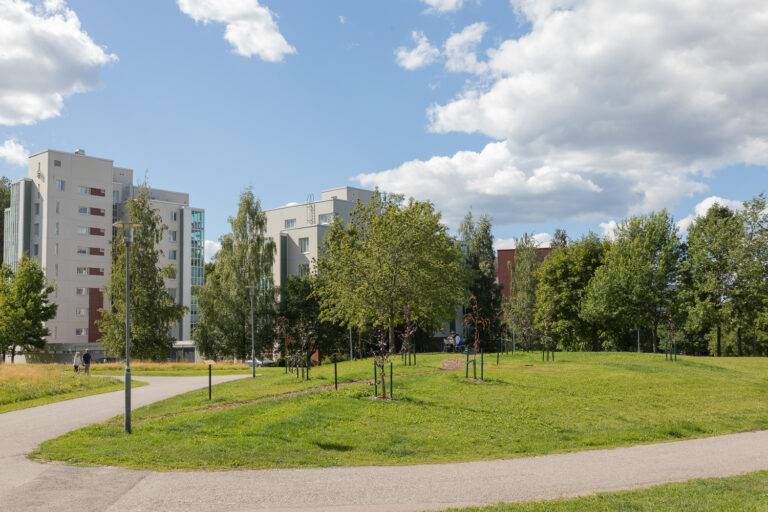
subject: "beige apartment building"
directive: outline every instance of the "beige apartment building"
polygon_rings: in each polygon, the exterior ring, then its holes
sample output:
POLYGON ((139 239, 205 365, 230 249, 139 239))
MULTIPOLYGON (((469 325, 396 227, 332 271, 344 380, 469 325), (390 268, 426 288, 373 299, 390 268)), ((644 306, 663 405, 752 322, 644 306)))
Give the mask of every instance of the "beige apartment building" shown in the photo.
POLYGON ((312 261, 317 259, 320 247, 334 217, 338 217, 344 221, 348 219, 358 200, 367 205, 374 191, 345 186, 323 191, 320 200, 316 201, 310 197, 305 204, 292 204, 264 211, 267 219, 266 235, 274 240, 277 250, 273 272, 274 286, 279 287, 287 276, 305 274, 311 270, 312 261))
MULTIPOLYGON (((63 358, 72 352, 89 348, 98 358, 104 353, 98 342, 101 335, 95 323, 100 317, 99 310, 109 305, 102 292, 109 280, 111 261, 110 250, 112 237, 117 233, 112 226, 126 210, 121 205, 134 194, 133 173, 131 169, 116 167, 112 160, 87 156, 82 149, 71 153, 47 150, 29 157, 28 177, 14 181, 11 186, 11 206, 5 210, 3 259, 13 267, 24 254, 37 259, 56 288, 53 299, 58 305, 57 317, 46 324, 51 333, 47 340, 52 353, 60 353, 63 358)), ((171 296, 191 310, 173 332, 177 340, 189 340, 198 320, 197 304, 191 287, 204 284, 204 209, 189 207, 189 194, 150 189, 151 205, 157 209, 168 229, 160 246, 162 265, 172 264, 176 269, 175 277, 165 282, 171 296)))

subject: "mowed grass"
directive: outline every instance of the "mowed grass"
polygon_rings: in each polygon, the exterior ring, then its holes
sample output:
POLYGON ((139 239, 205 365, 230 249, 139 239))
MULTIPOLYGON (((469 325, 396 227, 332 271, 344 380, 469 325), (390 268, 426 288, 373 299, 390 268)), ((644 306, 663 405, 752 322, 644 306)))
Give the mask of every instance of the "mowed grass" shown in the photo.
MULTIPOLYGON (((208 375, 208 364, 202 363, 192 363, 180 362, 176 363, 145 361, 132 361, 131 366, 132 376, 196 376, 208 375)), ((251 371, 251 367, 243 363, 221 362, 212 365, 212 370, 219 375, 228 375, 245 374, 251 371)), ((91 374, 114 376, 125 374, 125 363, 106 363, 92 365, 91 374)))
MULTIPOLYGON (((494 459, 638 444, 768 428, 768 359, 748 358, 735 359, 680 358, 677 363, 666 362, 660 355, 558 353, 556 362, 542 363, 540 354, 505 356, 497 368, 494 356, 488 357, 484 383, 464 380, 464 371, 418 374, 438 368, 445 354, 422 357, 417 367, 395 366, 397 373, 414 373, 394 380, 394 401, 371 400, 372 384, 363 384, 222 408, 226 403, 247 401, 332 382, 333 368, 322 367, 309 383, 297 383, 279 369, 269 369, 262 377, 223 384, 214 388, 215 410, 208 410, 207 391, 189 393, 136 411, 133 435, 125 435, 119 422, 94 425, 43 443, 34 457, 80 464, 100 464, 169 470, 299 467, 350 465, 389 465, 494 459)), ((370 361, 339 364, 341 379, 367 378, 372 374, 370 361)))
POLYGON ((699 512, 768 512, 768 470, 735 477, 695 480, 683 483, 669 484, 642 490, 608 493, 603 493, 588 497, 563 500, 504 504, 477 508, 449 509, 454 512, 599 512, 610 511, 699 512))
MULTIPOLYGON (((0 364, 0 413, 6 412, 89 395, 119 390, 124 387, 122 381, 116 379, 100 377, 87 377, 82 373, 74 374, 72 366, 66 365, 0 364)), ((136 387, 146 384, 134 381, 131 386, 136 387)))

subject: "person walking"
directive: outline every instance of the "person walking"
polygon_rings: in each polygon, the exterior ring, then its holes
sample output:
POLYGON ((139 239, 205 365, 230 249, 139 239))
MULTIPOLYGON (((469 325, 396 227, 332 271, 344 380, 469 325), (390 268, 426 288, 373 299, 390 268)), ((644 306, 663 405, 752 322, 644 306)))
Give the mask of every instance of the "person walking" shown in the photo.
POLYGON ((85 352, 82 357, 82 361, 84 368, 84 373, 88 376, 90 376, 90 366, 92 358, 88 348, 87 350, 86 348, 85 352))
POLYGON ((82 359, 80 355, 80 352, 76 352, 76 353, 73 360, 74 372, 74 373, 78 374, 79 368, 82 364, 82 359))

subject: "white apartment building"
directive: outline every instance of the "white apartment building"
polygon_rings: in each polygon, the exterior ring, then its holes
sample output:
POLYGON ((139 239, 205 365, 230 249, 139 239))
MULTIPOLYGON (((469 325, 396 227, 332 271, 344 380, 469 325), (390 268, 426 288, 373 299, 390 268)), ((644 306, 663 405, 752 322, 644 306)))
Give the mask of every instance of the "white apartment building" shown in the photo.
MULTIPOLYGON (((66 354, 87 348, 97 357, 104 353, 98 342, 101 336, 95 323, 100 317, 99 310, 109 305, 102 291, 109 281, 111 263, 110 244, 116 232, 112 225, 125 210, 121 205, 134 194, 133 170, 114 166, 113 160, 86 156, 82 149, 71 153, 48 150, 29 156, 28 177, 14 181, 11 186, 11 206, 5 210, 3 259, 14 267, 22 256, 27 255, 38 260, 56 289, 53 299, 58 305, 57 317, 46 324, 51 333, 47 340, 52 352, 66 354)), ((162 265, 173 264, 176 268, 176 276, 165 281, 171 295, 190 310, 173 332, 177 340, 189 340, 199 317, 192 287, 204 283, 204 265, 203 256, 205 211, 189 206, 189 194, 150 189, 151 205, 157 209, 168 229, 160 246, 162 265)))
POLYGON ((277 250, 273 272, 274 285, 279 288, 287 276, 304 274, 310 271, 313 259, 317 259, 320 246, 334 217, 347 221, 358 200, 366 205, 375 192, 368 190, 351 187, 342 187, 323 191, 320 200, 315 201, 311 198, 304 204, 292 204, 264 211, 267 219, 266 235, 274 240, 277 250))

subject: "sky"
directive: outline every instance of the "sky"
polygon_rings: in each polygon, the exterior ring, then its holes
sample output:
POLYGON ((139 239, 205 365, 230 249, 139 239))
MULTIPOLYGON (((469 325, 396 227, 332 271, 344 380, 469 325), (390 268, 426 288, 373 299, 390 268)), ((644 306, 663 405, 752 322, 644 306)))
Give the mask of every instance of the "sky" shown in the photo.
POLYGON ((322 190, 346 185, 374 188, 433 202, 452 231, 468 211, 492 217, 497 247, 513 247, 514 238, 530 232, 544 245, 557 227, 575 238, 590 231, 607 235, 620 219, 667 207, 683 231, 714 202, 735 207, 768 187, 768 51, 768 5, 763 1, 731 0, 536 0, 224 0, 44 1, 0 0, 0 174, 14 179, 26 176, 26 156, 47 149, 85 149, 88 155, 112 159, 117 166, 131 168, 153 187, 188 192, 192 206, 206 208, 207 257, 211 257, 244 188, 251 187, 265 209, 319 197, 322 190))

